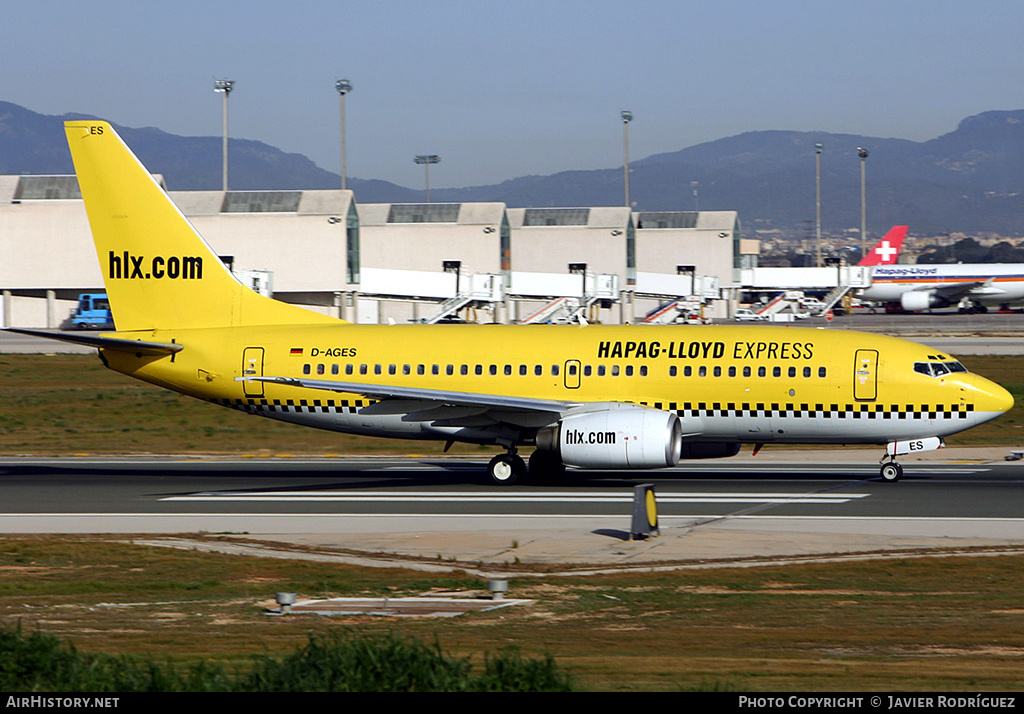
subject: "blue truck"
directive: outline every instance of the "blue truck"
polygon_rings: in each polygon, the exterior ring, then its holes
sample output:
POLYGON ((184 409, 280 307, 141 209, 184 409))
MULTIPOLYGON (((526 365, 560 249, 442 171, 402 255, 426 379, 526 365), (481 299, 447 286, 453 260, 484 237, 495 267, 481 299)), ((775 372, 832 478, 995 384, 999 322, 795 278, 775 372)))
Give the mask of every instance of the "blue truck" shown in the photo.
POLYGON ((107 293, 83 293, 79 295, 77 308, 71 319, 72 326, 77 329, 113 329, 114 325, 107 293))

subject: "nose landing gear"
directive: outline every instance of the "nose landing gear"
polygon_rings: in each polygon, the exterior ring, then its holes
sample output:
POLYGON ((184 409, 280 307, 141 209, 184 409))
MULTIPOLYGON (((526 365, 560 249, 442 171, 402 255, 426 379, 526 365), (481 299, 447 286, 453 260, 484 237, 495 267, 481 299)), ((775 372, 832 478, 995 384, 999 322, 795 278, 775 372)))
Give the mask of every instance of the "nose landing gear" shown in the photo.
POLYGON ((880 475, 883 480, 889 482, 894 482, 899 480, 903 474, 903 467, 893 458, 890 462, 883 464, 880 469, 880 475))

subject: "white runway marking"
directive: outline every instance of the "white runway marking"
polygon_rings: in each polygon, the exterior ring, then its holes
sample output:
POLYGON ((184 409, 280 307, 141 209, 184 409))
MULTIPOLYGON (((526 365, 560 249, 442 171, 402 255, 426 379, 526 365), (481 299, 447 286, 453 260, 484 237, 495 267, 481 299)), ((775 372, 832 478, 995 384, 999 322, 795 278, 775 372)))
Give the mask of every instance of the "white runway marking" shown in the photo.
MULTIPOLYGON (((341 492, 329 491, 242 491, 238 492, 207 492, 162 498, 163 501, 215 502, 362 502, 385 503, 567 503, 631 503, 633 498, 632 494, 613 495, 597 492, 554 492, 542 494, 471 494, 445 491, 404 493, 389 491, 341 492)), ((698 493, 677 493, 656 496, 659 503, 782 503, 840 504, 871 495, 864 493, 780 493, 725 492, 716 494, 698 493)))

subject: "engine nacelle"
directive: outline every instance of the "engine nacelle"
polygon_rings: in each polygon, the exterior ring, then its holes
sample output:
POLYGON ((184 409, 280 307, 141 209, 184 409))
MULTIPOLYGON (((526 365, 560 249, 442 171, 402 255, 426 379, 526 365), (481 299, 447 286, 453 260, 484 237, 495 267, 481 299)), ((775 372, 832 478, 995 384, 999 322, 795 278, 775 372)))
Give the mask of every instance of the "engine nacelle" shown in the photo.
POLYGON ((944 299, 934 291, 929 290, 927 291, 914 291, 904 292, 900 297, 900 304, 903 309, 909 311, 916 311, 934 308, 946 307, 951 303, 944 299))
POLYGON ((617 405, 607 410, 570 415, 561 420, 558 425, 541 429, 536 436, 538 449, 552 452, 566 465, 589 468, 634 469, 670 467, 678 463, 681 451, 681 428, 678 417, 674 413, 632 405, 617 405))

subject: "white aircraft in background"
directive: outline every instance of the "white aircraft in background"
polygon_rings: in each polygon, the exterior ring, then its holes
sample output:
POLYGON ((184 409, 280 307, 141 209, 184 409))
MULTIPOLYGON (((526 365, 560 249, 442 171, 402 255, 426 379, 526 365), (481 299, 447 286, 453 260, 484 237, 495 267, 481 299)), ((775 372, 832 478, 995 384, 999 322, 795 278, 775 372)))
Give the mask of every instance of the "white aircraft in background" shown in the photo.
POLYGON ((907 231, 907 226, 895 226, 858 265, 873 266, 871 286, 861 291, 859 297, 864 300, 897 305, 903 310, 914 311, 953 306, 966 299, 972 304, 967 309, 985 312, 989 304, 1007 307, 1012 303, 1024 300, 1024 264, 932 264, 896 265, 896 260, 907 231))

